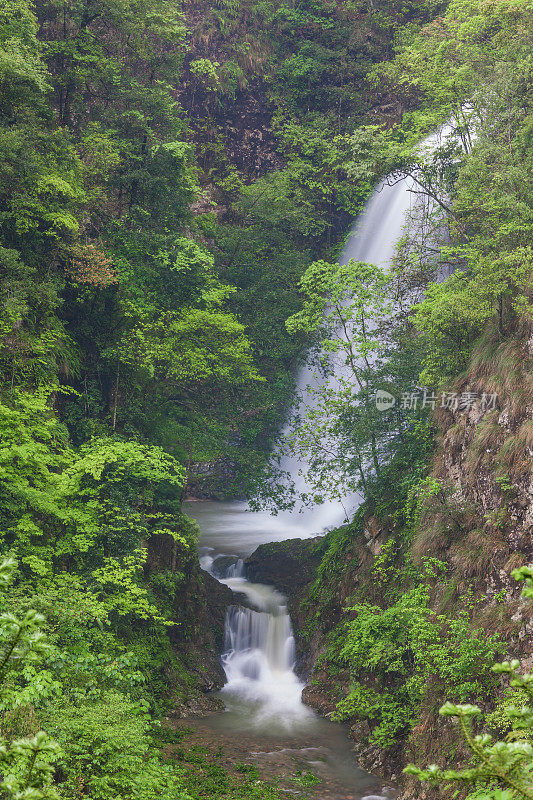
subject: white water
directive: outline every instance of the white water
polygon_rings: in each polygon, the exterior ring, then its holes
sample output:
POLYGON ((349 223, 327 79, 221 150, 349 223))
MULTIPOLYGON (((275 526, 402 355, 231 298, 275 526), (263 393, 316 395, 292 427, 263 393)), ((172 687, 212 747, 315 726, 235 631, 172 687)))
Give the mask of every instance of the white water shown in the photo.
MULTIPOLYGON (((217 503, 186 503, 187 513, 199 522, 201 530, 200 546, 212 548, 217 552, 247 556, 262 543, 296 538, 309 538, 341 524, 354 512, 362 500, 359 495, 350 493, 340 500, 327 500, 317 506, 308 507, 301 505, 294 510, 282 511, 275 515, 265 511, 253 512, 245 502, 217 503)), ((392 186, 383 183, 375 191, 350 232, 340 258, 341 263, 346 263, 351 259, 377 264, 385 268, 390 265, 413 202, 410 185, 405 179, 392 186)), ((323 378, 312 365, 305 364, 297 374, 298 411, 303 417, 306 408, 315 403, 313 391, 323 378)), ((310 490, 307 478, 308 464, 295 457, 286 456, 281 459, 280 468, 289 473, 298 495, 310 490)), ((337 374, 343 374, 343 364, 333 364, 337 374)), ((282 437, 288 433, 290 425, 282 431, 282 437)), ((327 379, 335 380, 335 372, 327 379)))
POLYGON ((301 702, 303 685, 294 672, 295 661, 294 638, 284 596, 270 586, 251 583, 244 576, 245 565, 241 559, 230 560, 226 555, 218 556, 211 550, 201 555, 201 565, 232 590, 240 604, 229 607, 226 618, 225 649, 222 659, 227 681, 220 693, 225 705, 225 713, 208 719, 207 724, 221 737, 219 742, 248 742, 249 754, 258 765, 279 764, 280 772, 299 770, 309 771, 319 777, 325 798, 338 800, 342 797, 354 800, 393 800, 394 790, 360 768, 355 758, 352 745, 341 726, 319 717, 301 702), (340 789, 331 786, 332 780, 340 789))
MULTIPOLYGON (((338 262, 344 265, 351 260, 374 264, 386 271, 390 269, 399 241, 406 233, 408 222, 412 222, 412 211, 420 209, 423 203, 429 203, 429 208, 437 208, 426 196, 423 201, 415 181, 410 178, 391 180, 387 178, 379 184, 351 229, 338 262)), ((339 500, 327 500, 314 507, 299 506, 297 515, 292 511, 282 513, 281 517, 286 522, 287 538, 300 537, 302 525, 307 531, 305 538, 338 526, 351 517, 362 501, 361 494, 349 492, 339 500), (289 531, 294 525, 292 536, 289 531)), ((330 359, 330 372, 325 378, 313 363, 306 363, 299 371, 296 381, 298 401, 296 411, 303 419, 306 415, 306 409, 315 409, 317 401, 315 390, 326 384, 334 389, 353 380, 352 368, 338 359, 330 359)), ((309 465, 298 456, 286 456, 281 459, 280 467, 292 478, 297 495, 313 493, 308 478, 309 465)), ((452 136, 451 125, 446 125, 426 138, 419 146, 420 152, 425 157, 452 136)), ((282 438, 289 433, 291 427, 289 422, 281 433, 282 438)))
POLYGON ((313 714, 301 701, 302 685, 294 673, 295 658, 294 639, 284 597, 270 587, 247 582, 244 578, 233 578, 225 582, 235 591, 243 593, 255 609, 233 606, 227 611, 225 651, 223 663, 227 678, 227 683, 222 692, 227 707, 236 711, 245 704, 249 723, 256 729, 267 730, 294 731, 311 720, 313 714))
POLYGON ((243 561, 239 559, 232 563, 223 558, 218 560, 208 553, 200 557, 201 565, 238 595, 242 596, 246 605, 231 606, 227 612, 225 630, 225 651, 221 659, 228 680, 222 691, 227 710, 236 717, 243 717, 245 728, 293 733, 313 720, 314 715, 301 701, 302 685, 295 673, 295 646, 291 623, 284 596, 270 586, 252 583, 245 579, 243 561), (226 577, 218 577, 222 572, 226 577))
MULTIPOLYGON (((236 606, 230 608, 227 613, 225 652, 222 659, 227 681, 222 693, 229 713, 239 717, 244 727, 293 732, 313 723, 315 716, 301 701, 303 685, 294 672, 294 640, 284 597, 270 587, 250 583, 242 576, 242 566, 216 560, 220 554, 232 554, 241 558, 250 554, 259 544, 293 538, 309 538, 341 523, 359 506, 360 498, 351 493, 340 501, 327 501, 317 507, 281 512, 275 516, 265 512, 251 512, 245 503, 226 503, 200 502, 187 504, 187 513, 197 519, 201 528, 200 559, 202 566, 234 591, 243 594, 252 608, 236 606)), ((404 180, 391 186, 384 183, 377 188, 351 231, 341 256, 342 264, 352 259, 375 263, 387 269, 395 253, 396 244, 401 236, 412 201, 409 184, 404 180)), ((300 414, 314 401, 312 391, 321 379, 311 365, 304 365, 297 377, 300 414)), ((290 473, 298 493, 307 491, 307 465, 296 458, 284 457, 280 468, 290 473)), ((342 364, 333 367, 342 371, 342 364)))
MULTIPOLYGON (((198 520, 201 529, 200 558, 202 566, 237 594, 245 597, 245 605, 233 605, 227 612, 225 651, 222 660, 228 682, 222 691, 231 725, 238 728, 264 731, 270 735, 283 735, 316 730, 318 725, 331 724, 318 719, 301 701, 303 685, 295 674, 294 638, 284 596, 272 588, 248 582, 244 576, 242 559, 253 552, 259 544, 294 538, 310 538, 340 524, 360 505, 361 498, 352 492, 339 501, 327 501, 318 506, 282 512, 275 516, 265 512, 251 512, 246 503, 188 503, 187 513, 198 520), (232 561, 227 558, 230 553, 236 558, 232 561)), ((412 192, 413 184, 404 179, 390 186, 385 181, 377 188, 353 227, 342 252, 341 264, 353 259, 389 268, 416 197, 412 192)), ((306 364, 297 375, 298 411, 303 417, 306 407, 314 405, 314 391, 324 379, 311 364, 306 364)), ((280 467, 291 475, 297 493, 306 493, 309 487, 307 479, 308 465, 297 458, 283 457, 280 467)), ((344 378, 343 364, 332 364, 333 372, 328 381, 344 378)), ((355 783, 363 790, 364 780, 356 767, 351 767, 355 783)), ((440 136, 448 134, 447 130, 428 139, 425 144, 431 147, 440 136)), ((383 795, 366 795, 366 800, 387 800, 383 795)))
MULTIPOLYGON (((342 265, 352 260, 375 264, 385 269, 389 268, 395 253, 397 243, 401 237, 414 198, 410 190, 412 184, 404 178, 393 185, 382 182, 377 188, 351 230, 339 260, 342 265)), ((350 492, 339 500, 326 500, 318 506, 310 508, 300 505, 297 514, 285 511, 282 515, 289 525, 305 526, 309 536, 340 525, 348 519, 361 503, 362 495, 350 492)), ((307 363, 300 370, 296 379, 298 402, 297 413, 302 417, 306 417, 306 410, 316 407, 316 396, 314 392, 326 379, 330 386, 338 386, 341 380, 350 377, 350 368, 337 360, 331 362, 331 372, 325 379, 314 364, 307 363)), ((297 495, 309 493, 311 488, 307 475, 310 466, 297 456, 286 456, 281 459, 280 468, 290 474, 297 495)), ((282 437, 290 433, 290 422, 282 432, 282 437)), ((301 535, 294 533, 290 538, 301 535)))

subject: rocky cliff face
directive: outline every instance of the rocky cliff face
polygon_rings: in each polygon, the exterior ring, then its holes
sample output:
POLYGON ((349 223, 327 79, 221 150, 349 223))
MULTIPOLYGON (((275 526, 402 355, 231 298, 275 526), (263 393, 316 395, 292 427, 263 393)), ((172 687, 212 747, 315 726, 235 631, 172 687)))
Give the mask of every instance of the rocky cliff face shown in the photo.
MULTIPOLYGON (((448 407, 437 409, 436 418, 440 431, 432 473, 443 489, 425 502, 413 546, 413 557, 436 556, 449 564, 451 579, 446 588, 435 591, 434 609, 453 608, 460 609, 467 592, 471 591, 479 603, 472 624, 485 630, 487 635, 498 633, 505 641, 508 656, 520 659, 524 671, 530 671, 533 666, 533 605, 521 597, 521 587, 511 576, 512 570, 533 560, 533 330, 530 324, 523 323, 512 335, 505 338, 496 331, 487 331, 474 352, 469 369, 450 389, 448 407)), ((439 760, 442 740, 453 738, 450 724, 442 720, 414 730, 408 748, 399 755, 425 763, 439 760)), ((406 784, 405 797, 420 797, 420 786, 406 784)), ((421 719, 429 720, 427 709, 421 719)), ((461 761, 461 750, 455 758, 461 761)))
POLYGON ((447 491, 446 503, 429 503, 424 513, 425 529, 422 525, 415 543, 415 553, 445 553, 461 582, 474 579, 489 602, 503 592, 507 601, 514 602, 520 593, 510 578, 510 570, 531 560, 533 544, 533 361, 533 333, 528 325, 514 336, 500 343, 494 333, 478 346, 468 373, 453 386, 449 396, 456 395, 449 408, 437 410, 437 420, 441 430, 433 473, 447 491), (446 504, 449 516, 454 515, 445 530, 443 523, 446 513, 446 504))
MULTIPOLYGON (((192 555, 185 574, 166 599, 167 614, 178 623, 169 629, 169 637, 178 667, 168 665, 168 680, 175 716, 201 716, 221 708, 221 703, 209 693, 222 687, 226 681, 219 655, 223 648, 224 626, 226 610, 233 600, 232 592, 200 568, 196 554, 192 555)), ((155 574, 173 572, 175 541, 170 535, 162 534, 150 537, 145 572, 147 579, 155 574)))

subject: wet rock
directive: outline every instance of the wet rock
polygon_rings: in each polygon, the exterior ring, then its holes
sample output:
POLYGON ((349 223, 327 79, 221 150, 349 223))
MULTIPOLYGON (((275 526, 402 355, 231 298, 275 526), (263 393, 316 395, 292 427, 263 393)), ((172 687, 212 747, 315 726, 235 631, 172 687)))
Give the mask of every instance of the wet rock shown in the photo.
POLYGON ((212 574, 216 578, 226 578, 229 568, 235 564, 238 560, 236 556, 218 556, 213 562, 211 566, 210 570, 212 574))
POLYGON ((315 579, 317 569, 322 557, 321 545, 323 541, 323 537, 315 537, 311 539, 295 539, 261 545, 245 561, 246 574, 250 581, 271 585, 283 593, 290 600, 315 579))
MULTIPOLYGON (((196 557, 192 555, 184 577, 177 574, 172 598, 165 597, 166 614, 178 624, 168 628, 168 636, 176 659, 164 667, 166 684, 171 698, 175 705, 175 713, 181 716, 211 713, 219 707, 215 699, 207 694, 222 687, 226 680, 219 653, 223 647, 226 610, 234 601, 233 593, 209 574, 201 569, 196 557)), ((148 555, 144 570, 147 577, 161 572, 172 573, 175 556, 175 543, 172 536, 165 534, 151 536, 147 543, 148 555)))
POLYGON ((170 713, 169 718, 179 719, 196 718, 202 718, 211 714, 223 711, 224 705, 221 699, 213 695, 203 694, 181 700, 170 713))

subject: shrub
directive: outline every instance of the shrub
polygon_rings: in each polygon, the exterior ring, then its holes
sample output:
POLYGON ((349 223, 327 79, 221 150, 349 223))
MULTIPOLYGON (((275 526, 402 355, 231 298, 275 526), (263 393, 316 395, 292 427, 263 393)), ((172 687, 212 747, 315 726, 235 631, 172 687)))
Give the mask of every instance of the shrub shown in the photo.
POLYGON ((489 667, 500 645, 498 636, 485 637, 482 631, 471 629, 469 609, 463 609, 457 618, 435 615, 430 608, 429 589, 425 586, 418 586, 404 593, 397 602, 385 609, 365 603, 346 609, 357 616, 346 624, 346 637, 340 652, 340 660, 350 667, 354 681, 347 697, 338 704, 335 719, 357 718, 368 720, 372 728, 370 741, 384 747, 392 746, 402 734, 410 730, 415 720, 419 706, 430 690, 434 692, 440 686, 452 687, 461 701, 471 699, 497 682, 489 667), (369 678, 378 680, 380 692, 368 685, 369 678))
MULTIPOLYGON (((516 705, 507 705, 506 714, 511 723, 510 729, 504 740, 494 742, 492 736, 487 733, 474 734, 473 718, 481 714, 481 709, 474 704, 457 705, 447 701, 441 708, 439 714, 457 719, 465 742, 473 758, 471 766, 462 770, 442 770, 434 763, 425 770, 410 764, 403 772, 435 785, 450 784, 466 785, 476 789, 466 800, 531 800, 533 796, 533 747, 531 743, 533 728, 533 673, 519 674, 519 661, 513 660, 495 664, 491 670, 497 674, 510 676, 510 686, 515 694, 516 705), (528 701, 523 703, 524 696, 528 701)), ((524 597, 533 598, 533 567, 523 567, 512 572, 514 579, 525 579, 524 597)))
POLYGON ((187 800, 188 795, 181 790, 179 778, 175 770, 162 763, 156 753, 149 734, 149 724, 141 703, 136 703, 117 691, 104 692, 101 700, 77 707, 66 703, 52 712, 54 734, 63 746, 65 756, 61 764, 66 779, 62 785, 62 793, 69 797, 89 796, 93 800, 112 800, 116 798, 142 800, 187 800))
MULTIPOLYGON (((3 795, 11 800, 38 800, 58 797, 52 784, 53 765, 59 754, 59 747, 45 732, 39 731, 34 736, 11 740, 1 737, 0 742, 0 789, 3 795)), ((38 662, 48 651, 48 646, 41 628, 45 618, 33 610, 28 610, 21 617, 11 613, 4 613, 0 617, 0 702, 11 701, 11 693, 6 687, 6 679, 21 671, 30 663, 38 662)), ((13 558, 6 558, 0 564, 0 594, 12 583, 17 564, 13 558)))

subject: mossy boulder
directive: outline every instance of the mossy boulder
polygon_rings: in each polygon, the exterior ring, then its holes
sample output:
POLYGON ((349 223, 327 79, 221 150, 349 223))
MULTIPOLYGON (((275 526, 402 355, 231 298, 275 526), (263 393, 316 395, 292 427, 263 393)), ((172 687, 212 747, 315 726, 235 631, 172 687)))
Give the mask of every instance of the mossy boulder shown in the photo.
POLYGON ((284 594, 290 600, 315 579, 317 569, 320 563, 322 555, 322 537, 315 537, 310 539, 294 539, 261 545, 245 561, 246 576, 250 581, 265 584, 272 585, 284 594))

